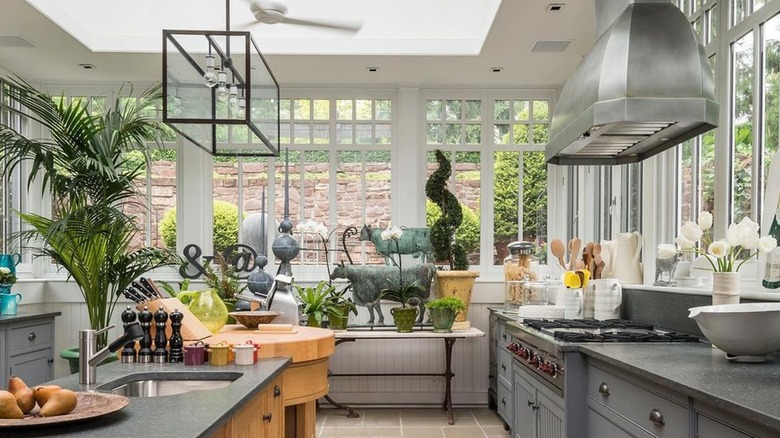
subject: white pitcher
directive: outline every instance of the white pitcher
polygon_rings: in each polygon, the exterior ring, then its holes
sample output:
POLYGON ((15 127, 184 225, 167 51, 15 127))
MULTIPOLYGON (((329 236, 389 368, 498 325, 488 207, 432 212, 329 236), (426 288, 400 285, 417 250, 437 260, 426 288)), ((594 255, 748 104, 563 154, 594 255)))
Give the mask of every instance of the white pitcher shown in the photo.
POLYGON ((613 265, 611 275, 623 284, 641 284, 643 280, 642 269, 640 263, 640 259, 642 248, 642 237, 640 233, 636 231, 632 233, 618 233, 615 237, 616 246, 612 259, 613 265))
POLYGON ((591 289, 594 300, 594 316, 596 320, 620 319, 621 315, 622 295, 622 289, 618 280, 613 278, 608 278, 604 279, 591 280, 587 288, 591 289))

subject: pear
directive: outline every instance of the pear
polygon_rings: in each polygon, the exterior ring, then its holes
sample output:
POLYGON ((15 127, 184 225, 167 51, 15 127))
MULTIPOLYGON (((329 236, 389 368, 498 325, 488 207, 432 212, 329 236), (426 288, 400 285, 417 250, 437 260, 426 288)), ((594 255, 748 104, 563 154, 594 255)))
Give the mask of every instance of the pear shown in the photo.
POLYGON ((67 389, 59 389, 51 394, 51 395, 42 408, 41 406, 40 413, 41 417, 48 417, 62 415, 66 414, 74 410, 77 404, 77 397, 75 392, 67 389))
POLYGON ((35 406, 35 401, 32 390, 28 387, 22 379, 16 376, 11 376, 8 385, 8 391, 12 393, 16 399, 18 406, 25 414, 31 411, 35 406))
POLYGON ((33 396, 35 400, 40 407, 43 407, 51 395, 56 391, 62 389, 59 385, 40 385, 33 388, 33 396))
POLYGON ((22 419, 24 416, 24 414, 18 405, 16 399, 12 393, 4 390, 0 390, 0 418, 7 419, 22 419))

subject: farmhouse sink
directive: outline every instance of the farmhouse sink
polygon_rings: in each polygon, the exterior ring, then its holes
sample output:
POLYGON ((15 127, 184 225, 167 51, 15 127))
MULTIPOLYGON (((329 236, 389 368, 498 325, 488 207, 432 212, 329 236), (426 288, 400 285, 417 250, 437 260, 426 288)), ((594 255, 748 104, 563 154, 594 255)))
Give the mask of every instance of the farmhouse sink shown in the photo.
POLYGON ((130 374, 98 386, 97 391, 107 392, 128 397, 155 397, 177 395, 199 390, 212 390, 226 387, 240 377, 242 373, 221 372, 217 373, 140 373, 130 374))

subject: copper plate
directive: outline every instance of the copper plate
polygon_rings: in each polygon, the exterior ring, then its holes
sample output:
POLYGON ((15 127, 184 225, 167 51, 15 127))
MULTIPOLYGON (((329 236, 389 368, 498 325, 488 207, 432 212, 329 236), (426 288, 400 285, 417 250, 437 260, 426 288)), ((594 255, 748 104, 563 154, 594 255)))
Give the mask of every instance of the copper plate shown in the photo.
POLYGON ((38 414, 40 408, 36 406, 33 410, 22 419, 0 419, 0 428, 7 427, 33 427, 41 425, 48 425, 81 421, 109 414, 122 409, 129 404, 129 399, 123 396, 111 394, 84 392, 77 392, 77 405, 75 409, 68 414, 64 415, 49 417, 39 417, 38 414))

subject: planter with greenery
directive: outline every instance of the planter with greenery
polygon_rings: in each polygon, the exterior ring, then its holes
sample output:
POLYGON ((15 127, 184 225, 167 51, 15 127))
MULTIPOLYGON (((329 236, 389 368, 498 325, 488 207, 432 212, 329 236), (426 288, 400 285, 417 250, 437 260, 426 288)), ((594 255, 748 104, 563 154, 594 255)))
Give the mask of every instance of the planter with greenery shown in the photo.
POLYGON ((427 197, 438 206, 442 213, 440 217, 432 224, 430 237, 435 262, 449 264, 449 270, 438 270, 436 276, 438 296, 443 297, 453 296, 458 298, 467 306, 457 315, 455 329, 470 329, 470 324, 467 320, 468 308, 474 283, 480 273, 473 271, 468 271, 468 258, 467 253, 461 242, 456 238, 456 234, 463 220, 463 214, 461 206, 456 197, 447 188, 448 180, 451 174, 451 163, 441 150, 436 150, 435 154, 439 167, 434 171, 426 182, 425 191, 427 197))
POLYGON ((356 315, 358 314, 356 305, 351 299, 343 297, 350 286, 346 286, 342 290, 338 291, 334 289, 327 298, 326 307, 326 312, 328 316, 328 327, 333 330, 346 330, 348 323, 349 315, 350 311, 356 315))
POLYGON ((324 317, 327 313, 328 309, 328 301, 331 294, 336 288, 326 281, 321 281, 314 287, 307 287, 294 285, 298 295, 299 300, 302 305, 301 313, 307 316, 308 327, 321 327, 324 317))
POLYGON ((442 333, 450 333, 457 314, 467 306, 458 298, 454 297, 445 297, 429 301, 425 304, 429 311, 430 319, 434 328, 433 332, 442 333))
MULTIPOLYGON (((160 139, 163 126, 154 118, 156 105, 161 97, 160 86, 152 87, 136 99, 118 98, 113 106, 103 115, 92 115, 81 100, 54 99, 21 80, 8 80, 12 84, 8 97, 27 110, 18 113, 35 121, 48 131, 49 138, 27 138, 5 125, 0 126, 0 150, 5 160, 5 172, 9 173, 26 162, 30 170, 28 184, 40 179, 44 191, 51 195, 51 217, 30 213, 18 213, 29 226, 18 236, 32 246, 39 246, 36 256, 48 256, 78 285, 86 305, 91 328, 98 330, 111 324, 112 315, 122 291, 134 280, 155 268, 181 263, 172 250, 137 246, 132 241, 138 231, 137 218, 126 211, 126 207, 135 204, 145 208, 144 193, 139 191, 136 181, 146 169, 149 152, 146 142, 160 139), (130 164, 125 153, 136 150, 142 152, 146 158, 142 163, 130 164)), ((98 349, 106 345, 107 333, 98 338, 98 349)))

